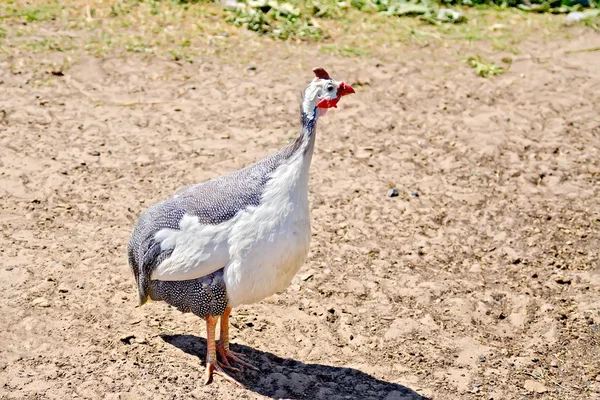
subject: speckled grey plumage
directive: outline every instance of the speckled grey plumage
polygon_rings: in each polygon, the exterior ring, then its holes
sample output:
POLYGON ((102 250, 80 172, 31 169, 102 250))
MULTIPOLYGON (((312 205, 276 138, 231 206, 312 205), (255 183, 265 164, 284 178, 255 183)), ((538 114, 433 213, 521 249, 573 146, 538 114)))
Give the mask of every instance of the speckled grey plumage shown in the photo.
POLYGON ((202 318, 206 318, 207 315, 218 316, 223 314, 228 304, 225 284, 223 278, 223 269, 198 279, 179 281, 152 281, 148 292, 151 299, 157 301, 164 301, 168 304, 175 307, 180 311, 185 313, 190 312, 202 318))
MULTIPOLYGON (((301 119, 303 130, 296 140, 275 153, 250 166, 199 184, 188 185, 177 191, 173 197, 151 206, 142 213, 133 231, 128 248, 128 259, 137 283, 140 303, 144 303, 148 297, 151 284, 150 277, 154 269, 171 255, 172 249, 162 250, 160 244, 154 240, 155 234, 163 228, 179 229, 181 220, 184 215, 196 216, 201 224, 217 225, 233 218, 236 214, 250 206, 258 206, 264 189, 274 171, 297 151, 305 141, 310 140, 314 133, 316 118, 309 118, 301 112, 301 119)), ((158 289, 171 287, 174 291, 189 287, 185 280, 180 282, 164 282, 159 284, 152 282, 152 287, 158 289)), ((165 297, 165 293, 161 291, 159 297, 165 297)))

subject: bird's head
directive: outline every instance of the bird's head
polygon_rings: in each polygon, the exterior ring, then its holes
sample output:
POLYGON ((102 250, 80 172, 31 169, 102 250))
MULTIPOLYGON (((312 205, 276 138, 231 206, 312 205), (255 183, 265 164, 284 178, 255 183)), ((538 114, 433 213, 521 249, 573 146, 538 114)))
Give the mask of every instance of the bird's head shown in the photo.
POLYGON ((303 111, 308 115, 312 115, 316 110, 319 116, 325 114, 329 108, 336 108, 339 101, 343 96, 355 93, 354 89, 349 85, 341 81, 337 81, 331 78, 327 72, 322 68, 314 68, 315 78, 309 84, 305 90, 303 104, 303 111))

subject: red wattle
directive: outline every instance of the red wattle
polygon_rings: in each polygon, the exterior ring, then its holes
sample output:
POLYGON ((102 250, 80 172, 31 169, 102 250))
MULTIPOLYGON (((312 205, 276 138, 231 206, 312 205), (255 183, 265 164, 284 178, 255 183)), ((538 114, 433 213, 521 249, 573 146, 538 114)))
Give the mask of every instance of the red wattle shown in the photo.
POLYGON ((324 99, 320 100, 317 104, 317 107, 322 108, 337 108, 337 104, 340 98, 338 97, 339 98, 331 99, 324 99))

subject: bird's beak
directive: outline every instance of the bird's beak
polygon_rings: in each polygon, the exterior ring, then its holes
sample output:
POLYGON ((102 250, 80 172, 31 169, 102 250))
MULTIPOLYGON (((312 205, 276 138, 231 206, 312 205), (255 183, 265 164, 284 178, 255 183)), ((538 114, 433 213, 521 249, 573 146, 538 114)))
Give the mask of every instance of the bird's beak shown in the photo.
POLYGON ((350 85, 343 83, 345 82, 340 82, 339 86, 338 87, 338 93, 340 97, 342 97, 346 95, 353 94, 355 93, 355 91, 350 85))

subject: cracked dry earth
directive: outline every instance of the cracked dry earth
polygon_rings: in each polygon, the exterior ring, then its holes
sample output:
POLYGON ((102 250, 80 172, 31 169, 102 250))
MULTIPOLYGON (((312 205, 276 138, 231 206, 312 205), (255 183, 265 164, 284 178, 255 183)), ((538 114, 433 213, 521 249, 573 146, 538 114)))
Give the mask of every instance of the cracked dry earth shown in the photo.
POLYGON ((156 57, 131 55, 95 58, 79 54, 62 77, 22 66, 37 55, 23 54, 0 61, 0 210, 0 399, 245 399, 268 398, 319 399, 600 399, 600 142, 598 52, 564 55, 564 51, 600 42, 591 29, 572 40, 532 40, 506 74, 488 80, 479 78, 459 60, 435 48, 407 48, 403 57, 343 59, 322 55, 310 47, 272 43, 253 61, 257 71, 207 55, 193 64, 180 64, 156 57), (298 131, 298 95, 317 64, 358 89, 320 122, 310 184, 313 240, 309 259, 287 290, 255 305, 233 310, 233 349, 245 353, 263 372, 246 371, 237 375, 248 389, 235 388, 218 377, 210 386, 201 385, 206 344, 203 321, 155 302, 138 309, 134 284, 126 262, 126 242, 141 210, 189 183, 202 181, 251 163, 285 145, 298 131), (398 188, 398 197, 386 197, 390 185, 398 188))

